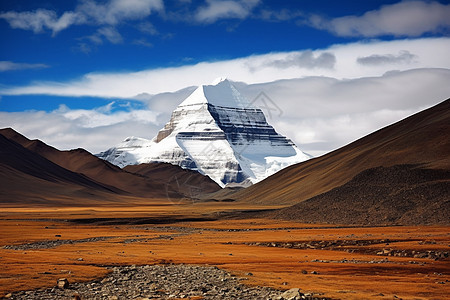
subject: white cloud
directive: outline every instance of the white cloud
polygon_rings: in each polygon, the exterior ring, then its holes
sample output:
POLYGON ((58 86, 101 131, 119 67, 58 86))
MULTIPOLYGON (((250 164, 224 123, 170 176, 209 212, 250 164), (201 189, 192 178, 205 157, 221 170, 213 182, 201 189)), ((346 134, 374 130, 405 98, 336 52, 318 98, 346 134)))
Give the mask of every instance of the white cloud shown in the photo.
POLYGON ((15 70, 37 69, 48 68, 49 66, 45 64, 36 64, 22 63, 18 63, 10 61, 0 61, 0 72, 10 71, 15 70))
POLYGON ((296 64, 281 66, 275 62, 286 62, 302 56, 303 51, 284 53, 273 53, 236 59, 227 61, 209 62, 174 68, 154 69, 128 73, 93 73, 69 82, 41 82, 22 87, 1 87, 0 95, 17 95, 36 94, 134 99, 147 105, 147 109, 117 109, 118 104, 114 103, 92 110, 72 110, 63 106, 55 112, 30 112, 14 113, 0 112, 0 127, 12 127, 31 138, 38 138, 62 149, 82 147, 92 152, 102 151, 132 135, 151 139, 169 119, 171 111, 194 90, 192 86, 211 82, 215 77, 226 76, 235 82, 236 87, 251 100, 263 90, 275 102, 282 112, 281 118, 276 114, 269 116, 269 123, 273 124, 277 131, 293 139, 301 149, 314 155, 319 155, 337 148, 373 131, 450 97, 450 61, 448 57, 450 38, 434 38, 385 42, 375 41, 334 46, 310 52, 312 58, 316 59, 325 52, 335 56, 334 68, 306 68, 296 64), (358 58, 371 58, 363 66, 358 58))
POLYGON ((417 68, 450 68, 450 61, 447 56, 450 49, 450 38, 432 38, 426 39, 388 41, 384 42, 375 41, 332 46, 326 49, 264 54, 224 61, 207 62, 171 68, 152 69, 127 73, 88 73, 81 78, 65 82, 36 82, 27 86, 17 87, 0 87, 0 95, 13 95, 40 94, 66 96, 92 96, 110 98, 131 98, 141 93, 156 94, 167 92, 173 92, 189 86, 195 86, 211 82, 215 78, 224 76, 236 81, 255 83, 268 82, 281 79, 288 79, 312 76, 323 76, 340 79, 345 78, 356 78, 374 76, 380 76, 387 72, 395 70, 402 71, 417 68), (357 60, 361 57, 368 57, 378 54, 398 56, 401 51, 407 51, 415 55, 415 59, 408 64, 391 63, 371 65, 361 65, 357 60), (317 58, 323 57, 324 53, 328 53, 336 58, 333 68, 306 68, 300 64, 283 65, 285 69, 279 70, 279 62, 291 61, 295 58, 310 56, 314 60, 305 60, 309 63, 313 62, 318 65, 317 58))
POLYGON ((79 148, 84 148, 92 153, 98 153, 118 143, 128 136, 134 135, 151 139, 156 132, 160 129, 160 125, 157 120, 159 113, 146 109, 137 109, 126 111, 122 111, 110 112, 115 103, 111 103, 106 106, 91 110, 87 110, 79 109, 73 110, 62 104, 57 110, 51 112, 37 111, 15 112, 0 112, 0 128, 11 127, 29 138, 33 139, 37 138, 59 149, 64 150, 79 148))
POLYGON ((51 30, 54 34, 70 26, 81 22, 81 16, 74 12, 67 12, 63 13, 59 18, 55 12, 50 10, 44 9, 37 9, 36 11, 24 12, 16 12, 12 11, 6 12, 0 14, 0 19, 5 19, 9 23, 12 28, 28 30, 32 30, 33 32, 38 33, 42 32, 46 29, 51 30))
POLYGON ((137 45, 149 48, 152 48, 154 45, 146 39, 144 38, 140 38, 142 39, 135 39, 133 42, 134 45, 137 45))
MULTIPOLYGON (((401 72, 393 72, 377 77, 349 79, 340 79, 324 77, 308 77, 250 85, 236 82, 236 87, 251 101, 262 91, 276 104, 282 113, 266 114, 269 123, 273 125, 278 132, 290 138, 303 150, 315 156, 328 152, 414 113, 443 101, 450 96, 450 69, 417 69, 401 72)), ((68 149, 82 147, 96 154, 118 143, 128 136, 136 136, 152 139, 168 120, 173 109, 192 92, 194 88, 187 88, 173 93, 165 93, 154 95, 140 95, 140 99, 149 105, 147 109, 128 109, 124 111, 117 111, 117 104, 113 102, 94 110, 72 110, 64 106, 52 112, 33 111, 16 113, 0 112, 0 127, 12 127, 30 138, 38 138, 60 149, 68 149)))
POLYGON ((77 7, 76 11, 85 16, 87 22, 93 22, 98 24, 115 25, 125 20, 135 20, 142 19, 150 14, 154 11, 161 11, 164 7, 162 0, 110 0, 105 3, 98 3, 94 1, 88 0, 77 7))
POLYGON ((98 34, 104 37, 110 42, 114 44, 118 44, 123 42, 123 39, 119 32, 113 27, 103 27, 97 30, 98 34))
POLYGON ((159 33, 158 31, 152 23, 148 22, 142 22, 136 27, 142 32, 151 35, 158 35, 159 33))
POLYGON ((295 53, 287 56, 283 59, 277 59, 268 61, 265 66, 278 68, 283 69, 289 68, 295 66, 301 68, 313 69, 316 68, 326 68, 331 69, 334 67, 336 60, 335 56, 331 53, 326 52, 315 55, 312 51, 308 50, 300 53, 295 53))
POLYGON ((0 19, 4 19, 9 23, 12 28, 31 30, 36 33, 40 33, 46 30, 52 31, 53 35, 73 25, 89 24, 114 26, 123 21, 128 20, 137 20, 142 19, 149 15, 154 11, 162 11, 164 7, 162 0, 110 0, 104 3, 100 3, 90 0, 85 0, 72 11, 66 11, 59 18, 55 11, 44 9, 38 9, 34 11, 17 12, 11 11, 0 13, 0 19))
POLYGON ((283 8, 283 9, 276 11, 278 10, 272 10, 262 9, 256 17, 264 20, 271 21, 285 21, 295 19, 300 17, 304 17, 305 15, 303 12, 299 11, 294 11, 289 9, 283 8))
POLYGON ((327 30, 338 36, 373 37, 387 35, 416 37, 426 33, 447 32, 450 30, 450 4, 442 4, 437 2, 417 1, 403 1, 398 3, 389 5, 384 5, 380 9, 367 12, 361 16, 347 16, 336 18, 330 20, 317 15, 312 16, 307 24, 319 29, 327 30))
POLYGON ((369 56, 363 57, 358 57, 357 60, 358 63, 364 65, 369 65, 392 64, 408 64, 412 62, 416 59, 416 55, 412 54, 408 51, 400 51, 398 55, 388 54, 381 55, 379 54, 374 54, 369 56))
POLYGON ((230 18, 243 19, 250 15, 253 8, 260 3, 260 0, 238 0, 240 1, 230 0, 223 1, 219 0, 207 0, 207 5, 199 8, 195 15, 195 19, 199 22, 204 23, 213 23, 220 19, 226 19, 230 18))
POLYGON ((108 105, 91 110, 80 109, 74 110, 69 109, 66 105, 60 105, 59 109, 54 111, 53 113, 61 116, 68 120, 73 121, 80 127, 87 128, 92 128, 104 126, 109 126, 120 123, 125 123, 131 121, 143 124, 157 124, 157 118, 159 113, 149 110, 141 110, 143 109, 136 110, 111 112, 111 111, 116 102, 110 102, 108 105))
POLYGON ((338 79, 323 77, 312 77, 299 79, 285 80, 253 85, 237 84, 237 88, 249 99, 254 99, 262 90, 278 106, 283 114, 272 114, 268 120, 275 128, 279 132, 289 137, 303 150, 313 155, 320 155, 349 143, 378 129, 438 103, 450 97, 450 69, 417 69, 408 71, 390 73, 383 76, 352 79, 338 79))

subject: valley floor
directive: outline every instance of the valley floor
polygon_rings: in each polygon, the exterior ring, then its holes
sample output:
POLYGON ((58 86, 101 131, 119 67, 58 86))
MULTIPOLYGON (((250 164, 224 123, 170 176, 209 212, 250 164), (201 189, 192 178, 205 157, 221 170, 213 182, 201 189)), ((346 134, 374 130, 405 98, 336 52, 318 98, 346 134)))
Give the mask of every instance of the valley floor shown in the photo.
MULTIPOLYGON (((177 270, 179 264, 189 265, 189 268, 217 267, 227 273, 216 276, 231 276, 247 287, 269 287, 267 295, 277 294, 271 289, 280 290, 300 288, 301 292, 334 299, 448 299, 450 292, 450 227, 434 226, 354 227, 330 225, 307 224, 265 219, 224 219, 223 215, 214 212, 236 209, 237 204, 217 203, 164 205, 156 204, 136 207, 23 208, 1 207, 0 216, 0 297, 17 295, 18 291, 39 289, 41 293, 52 289, 60 278, 67 278, 70 284, 78 282, 95 282, 92 286, 112 284, 107 279, 124 268, 149 268, 153 265, 160 265, 177 270)), ((262 208, 238 206, 241 210, 262 208)), ((183 296, 197 295, 186 290, 183 296)), ((86 299, 80 289, 81 299, 86 299)), ((203 299, 200 293, 196 299, 203 299)))

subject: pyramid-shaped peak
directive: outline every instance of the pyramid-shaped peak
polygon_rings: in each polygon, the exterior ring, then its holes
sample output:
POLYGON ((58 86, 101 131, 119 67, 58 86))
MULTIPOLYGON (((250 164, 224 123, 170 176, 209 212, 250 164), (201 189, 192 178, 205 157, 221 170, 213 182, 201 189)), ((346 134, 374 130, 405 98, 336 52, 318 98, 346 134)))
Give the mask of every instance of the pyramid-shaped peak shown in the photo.
POLYGON ((257 182, 290 165, 309 159, 307 155, 300 151, 291 140, 279 134, 275 130, 267 121, 262 110, 251 106, 247 99, 237 90, 229 80, 224 79, 214 85, 204 85, 200 86, 174 110, 169 120, 153 140, 131 138, 125 142, 98 155, 100 157, 120 166, 152 162, 166 162, 199 172, 210 177, 218 184, 223 187, 231 183, 246 185, 257 182))
POLYGON ((227 77, 219 77, 215 79, 211 84, 212 85, 216 85, 224 81, 228 81, 227 77))
POLYGON ((233 85, 227 78, 222 77, 215 79, 212 85, 201 85, 187 98, 179 105, 179 107, 202 104, 210 104, 216 106, 234 108, 254 108, 251 104, 233 85))

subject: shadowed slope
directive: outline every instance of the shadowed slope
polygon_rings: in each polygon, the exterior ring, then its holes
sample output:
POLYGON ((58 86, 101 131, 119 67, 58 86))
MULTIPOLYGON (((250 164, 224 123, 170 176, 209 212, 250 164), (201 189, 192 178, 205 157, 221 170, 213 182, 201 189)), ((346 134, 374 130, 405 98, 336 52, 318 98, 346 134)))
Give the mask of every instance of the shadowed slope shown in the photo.
POLYGON ((122 191, 122 194, 128 194, 137 196, 154 197, 166 197, 165 193, 160 182, 153 182, 144 178, 125 172, 119 168, 94 156, 85 150, 81 149, 66 151, 60 151, 46 144, 39 140, 30 140, 11 129, 8 128, 0 130, 1 134, 19 143, 26 148, 35 153, 47 159, 60 166, 73 172, 81 173, 94 180, 110 186, 113 186, 122 191))
POLYGON ((145 163, 145 164, 125 166, 124 170, 128 172, 156 180, 164 180, 167 189, 176 190, 188 197, 193 198, 197 198, 206 193, 212 193, 222 189, 221 187, 209 177, 202 175, 196 171, 189 170, 180 168, 181 167, 166 163, 145 163))
POLYGON ((60 197, 81 196, 100 197, 100 194, 118 192, 114 187, 103 185, 83 175, 68 170, 23 147, 19 144, 0 135, 0 202, 30 202, 41 201, 48 197, 60 197))
POLYGON ((347 183, 332 190, 287 208, 268 214, 268 216, 304 222, 367 225, 384 225, 388 224, 405 225, 411 225, 450 224, 450 170, 425 169, 412 165, 397 165, 390 167, 379 167, 366 170, 360 173, 347 183))
POLYGON ((277 204, 292 205, 328 191, 345 183, 364 170, 381 166, 388 167, 400 164, 421 164, 423 168, 442 169, 446 170, 450 169, 450 100, 446 100, 440 104, 411 116, 390 126, 386 127, 326 155, 286 168, 263 181, 233 195, 232 198, 259 204, 277 204))

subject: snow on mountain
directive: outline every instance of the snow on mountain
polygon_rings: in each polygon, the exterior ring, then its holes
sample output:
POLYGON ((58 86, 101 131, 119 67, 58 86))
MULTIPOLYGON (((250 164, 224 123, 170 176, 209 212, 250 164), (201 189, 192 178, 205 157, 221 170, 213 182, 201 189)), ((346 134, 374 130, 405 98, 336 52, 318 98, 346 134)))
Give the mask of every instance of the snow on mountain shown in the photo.
POLYGON ((121 167, 128 165, 152 162, 166 162, 199 172, 208 176, 223 187, 231 183, 238 183, 244 185, 257 182, 290 165, 309 159, 311 157, 299 150, 292 141, 277 133, 272 126, 268 124, 262 110, 254 106, 244 97, 237 90, 227 79, 220 78, 211 85, 201 85, 174 110, 170 120, 159 132, 153 140, 131 137, 125 139, 122 143, 99 154, 97 156, 121 167))

